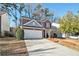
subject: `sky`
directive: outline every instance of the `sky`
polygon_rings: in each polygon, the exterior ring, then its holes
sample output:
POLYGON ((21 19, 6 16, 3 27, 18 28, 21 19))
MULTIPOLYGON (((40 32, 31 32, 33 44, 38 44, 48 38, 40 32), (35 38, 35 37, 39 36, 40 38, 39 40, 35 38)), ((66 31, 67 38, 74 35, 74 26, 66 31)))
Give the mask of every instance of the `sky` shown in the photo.
POLYGON ((68 10, 73 12, 75 15, 79 9, 79 3, 48 3, 46 4, 41 4, 45 7, 48 8, 54 12, 55 16, 61 16, 65 15, 68 10))
MULTIPOLYGON (((75 15, 79 9, 79 3, 42 3, 42 7, 46 8, 50 8, 48 9, 53 12, 55 17, 60 17, 64 16, 67 12, 68 11, 72 11, 75 15)), ((11 22, 10 26, 14 26, 14 24, 15 23, 11 22)))

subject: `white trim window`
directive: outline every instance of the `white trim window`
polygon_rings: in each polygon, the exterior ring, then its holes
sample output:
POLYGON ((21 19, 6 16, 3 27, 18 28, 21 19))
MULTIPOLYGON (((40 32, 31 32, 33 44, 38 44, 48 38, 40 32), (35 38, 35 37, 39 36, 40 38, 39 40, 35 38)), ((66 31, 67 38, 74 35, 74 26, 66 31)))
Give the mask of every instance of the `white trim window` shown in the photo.
POLYGON ((46 23, 46 28, 50 28, 50 23, 46 23))

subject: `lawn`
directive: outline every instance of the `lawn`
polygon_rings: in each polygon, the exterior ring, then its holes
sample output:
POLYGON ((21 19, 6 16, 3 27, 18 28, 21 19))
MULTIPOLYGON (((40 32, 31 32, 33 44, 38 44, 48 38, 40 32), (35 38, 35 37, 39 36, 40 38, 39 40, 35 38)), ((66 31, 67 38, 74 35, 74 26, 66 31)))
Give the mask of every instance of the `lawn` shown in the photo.
POLYGON ((68 47, 76 50, 79 51, 79 40, 71 39, 65 38, 67 39, 63 39, 53 38, 55 39, 51 38, 49 40, 53 42, 55 42, 68 47))
POLYGON ((24 40, 16 40, 15 38, 11 37, 8 37, 4 38, 0 38, 0 55, 3 56, 11 56, 9 55, 16 56, 23 56, 28 55, 28 53, 24 40))

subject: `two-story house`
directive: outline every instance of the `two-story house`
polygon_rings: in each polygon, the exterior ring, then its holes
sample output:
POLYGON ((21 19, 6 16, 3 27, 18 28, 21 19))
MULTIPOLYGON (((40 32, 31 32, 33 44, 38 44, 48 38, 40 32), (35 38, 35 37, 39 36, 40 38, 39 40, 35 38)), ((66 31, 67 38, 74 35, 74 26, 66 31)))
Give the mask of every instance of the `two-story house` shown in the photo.
POLYGON ((21 19, 22 25, 23 30, 24 28, 24 38, 45 38, 50 37, 48 36, 52 34, 50 32, 51 26, 51 22, 50 21, 45 19, 46 20, 36 20, 32 19, 32 20, 28 18, 23 18, 21 19))
POLYGON ((0 12, 0 36, 5 36, 5 31, 10 31, 9 26, 8 16, 6 12, 0 12))

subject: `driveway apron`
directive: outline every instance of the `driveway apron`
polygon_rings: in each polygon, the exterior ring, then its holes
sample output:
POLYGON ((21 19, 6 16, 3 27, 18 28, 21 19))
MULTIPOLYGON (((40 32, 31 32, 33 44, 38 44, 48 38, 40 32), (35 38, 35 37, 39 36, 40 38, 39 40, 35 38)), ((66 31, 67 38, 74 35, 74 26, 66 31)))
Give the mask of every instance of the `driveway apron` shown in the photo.
POLYGON ((57 43, 52 42, 46 39, 35 39, 31 40, 33 39, 27 39, 29 40, 25 40, 27 49, 28 49, 29 55, 30 56, 79 56, 79 51, 74 50, 70 48, 63 46, 57 43))

